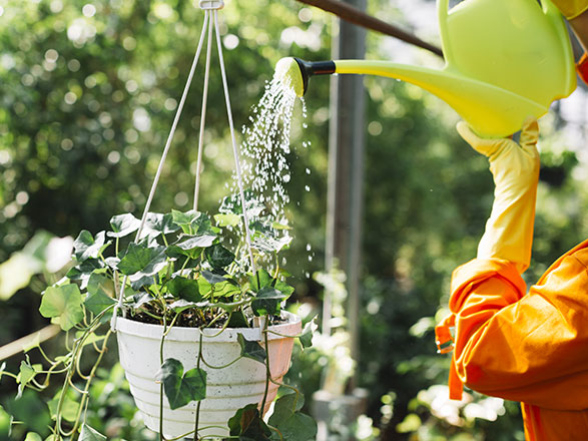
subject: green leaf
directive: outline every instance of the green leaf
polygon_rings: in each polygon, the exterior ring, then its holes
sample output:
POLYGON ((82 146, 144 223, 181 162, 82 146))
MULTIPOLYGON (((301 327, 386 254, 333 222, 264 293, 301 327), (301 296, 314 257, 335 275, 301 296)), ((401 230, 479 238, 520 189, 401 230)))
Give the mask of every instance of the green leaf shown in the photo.
POLYGON ((82 426, 81 432, 78 441, 100 441, 107 440, 107 437, 101 434, 86 424, 84 423, 82 426))
POLYGON ((74 254, 78 262, 82 262, 90 258, 98 258, 100 252, 105 243, 105 232, 103 231, 98 233, 95 238, 94 238, 90 232, 86 230, 82 230, 74 242, 74 254))
POLYGON ((227 280, 222 273, 215 272, 204 270, 201 273, 205 280, 209 282, 210 284, 215 285, 221 283, 228 281, 227 280))
POLYGON ((61 328, 65 331, 69 330, 81 321, 84 317, 82 305, 83 300, 78 286, 74 284, 69 284, 56 287, 49 287, 44 293, 39 310, 42 316, 48 318, 58 318, 61 328))
POLYGON ((217 298, 220 297, 230 297, 241 293, 241 289, 237 283, 231 280, 225 280, 224 282, 218 283, 214 285, 213 292, 213 296, 217 298))
POLYGON ((304 348, 308 348, 312 346, 312 340, 314 332, 318 327, 315 321, 317 317, 315 317, 305 325, 301 334, 299 338, 300 342, 304 348))
POLYGON ((239 215, 232 213, 228 213, 224 214, 217 214, 213 217, 217 223, 218 227, 234 227, 239 225, 241 219, 239 215))
POLYGON ((203 299, 202 295, 200 295, 198 282, 195 280, 182 277, 176 277, 168 282, 166 285, 169 291, 175 298, 180 298, 192 302, 196 303, 202 301, 203 299))
POLYGON ((42 369, 42 365, 38 364, 32 365, 28 356, 27 355, 25 360, 21 361, 20 369, 16 379, 17 384, 19 384, 16 399, 21 398, 26 387, 42 369))
MULTIPOLYGON (((176 246, 185 251, 189 251, 196 250, 209 247, 213 244, 216 239, 216 235, 206 233, 204 234, 190 237, 189 239, 183 241, 176 244, 176 246)), ((193 258, 193 256, 189 256, 193 258)))
POLYGON ((211 247, 206 249, 205 254, 207 260, 213 268, 217 269, 221 269, 226 267, 232 263, 235 259, 235 255, 231 251, 219 244, 216 244, 211 247))
POLYGON ((275 427, 281 432, 284 440, 293 441, 310 441, 316 439, 317 429, 317 424, 315 420, 309 416, 296 411, 292 416, 282 423, 275 427))
POLYGON ((177 231, 181 228, 174 223, 172 214, 170 213, 165 214, 157 213, 149 213, 147 216, 145 225, 144 234, 149 235, 155 237, 161 234, 169 234, 177 231))
POLYGON ((285 282, 280 280, 277 280, 274 285, 274 288, 286 295, 286 298, 290 296, 294 293, 295 289, 295 288, 289 285, 285 282))
POLYGON ((180 408, 188 404, 193 401, 199 401, 206 398, 206 372, 198 368, 191 369, 184 374, 184 369, 182 363, 178 360, 172 358, 165 360, 157 376, 158 379, 162 381, 165 394, 172 410, 180 408))
POLYGON ((247 320, 242 310, 235 310, 230 316, 229 322, 228 325, 229 328, 249 328, 249 325, 247 320))
POLYGON ((25 441, 43 441, 42 437, 38 434, 33 432, 28 432, 24 440, 25 441))
POLYGON ((268 287, 263 287, 257 294, 253 300, 251 306, 256 316, 267 315, 275 315, 279 313, 281 301, 288 297, 274 288, 268 287))
POLYGON ((117 238, 125 237, 133 233, 139 229, 141 222, 140 220, 136 218, 130 213, 125 214, 117 215, 111 218, 110 223, 112 231, 107 233, 107 236, 117 238))
POLYGON ((0 404, 0 440, 10 440, 11 431, 11 427, 13 419, 12 416, 7 413, 0 404))
MULTIPOLYGON (((60 414, 63 419, 71 423, 75 422, 77 418, 80 406, 79 401, 73 392, 68 392, 63 398, 60 414)), ((61 392, 58 392, 47 404, 51 416, 53 420, 55 420, 59 403, 61 392)))
POLYGON ((230 418, 228 423, 231 437, 238 437, 239 440, 244 441, 248 440, 259 441, 269 440, 272 432, 262 418, 256 404, 250 404, 238 410, 234 416, 230 418))
POLYGON ((115 303, 114 297, 116 296, 112 279, 103 275, 97 274, 92 274, 89 280, 88 287, 87 286, 88 295, 84 302, 84 306, 95 315, 97 315, 115 303))
POLYGON ((30 361, 27 356, 27 359, 21 361, 20 369, 17 378, 17 383, 24 386, 28 384, 35 377, 37 373, 37 369, 32 365, 31 365, 30 361))
POLYGON ((270 287, 274 280, 271 276, 266 270, 262 268, 257 271, 255 276, 250 275, 250 282, 252 290, 257 293, 262 288, 266 287, 270 287))
POLYGON ((292 391, 288 391, 290 392, 280 397, 275 403, 273 412, 268 422, 272 427, 278 427, 290 418, 293 414, 301 409, 304 404, 304 398, 302 394, 292 391))
POLYGON ((145 276, 153 275, 160 271, 167 263, 165 251, 165 247, 161 246, 153 247, 147 247, 144 245, 134 243, 130 243, 118 266, 120 272, 125 275, 132 275, 140 272, 145 276))
POLYGON ((79 280, 82 281, 82 289, 84 289, 87 284, 92 273, 94 272, 103 270, 105 266, 103 261, 98 259, 88 259, 69 270, 66 276, 68 279, 75 281, 79 280))
POLYGON ((172 219, 174 224, 180 227, 185 234, 194 235, 202 235, 208 233, 214 233, 214 229, 210 218, 207 214, 198 212, 192 210, 183 213, 172 209, 172 219))
POLYGON ((244 338, 243 334, 239 333, 237 337, 239 345, 241 346, 241 356, 252 359, 261 363, 265 363, 267 358, 267 354, 265 350, 258 342, 254 341, 250 341, 244 338))
POLYGON ((153 298, 150 293, 145 292, 141 292, 136 294, 133 296, 133 301, 129 306, 133 309, 138 309, 144 305, 154 300, 154 296, 153 298))

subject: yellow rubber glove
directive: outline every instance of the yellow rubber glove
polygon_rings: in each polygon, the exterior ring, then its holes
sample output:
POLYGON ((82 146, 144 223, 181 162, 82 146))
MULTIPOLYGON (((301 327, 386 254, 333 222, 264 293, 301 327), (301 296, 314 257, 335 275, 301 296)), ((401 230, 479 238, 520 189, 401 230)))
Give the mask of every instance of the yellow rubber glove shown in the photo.
POLYGON ((567 19, 572 19, 576 17, 586 10, 588 9, 588 0, 552 0, 552 2, 562 13, 567 19))
POLYGON ((524 122, 520 138, 520 145, 510 139, 480 139, 463 121, 457 124, 458 133, 478 152, 488 157, 495 184, 494 201, 492 211, 486 225, 486 229, 478 248, 478 258, 499 258, 514 263, 520 275, 528 268, 530 262, 535 212, 537 186, 540 166, 538 152, 536 148, 539 132, 537 119, 529 118, 524 122))

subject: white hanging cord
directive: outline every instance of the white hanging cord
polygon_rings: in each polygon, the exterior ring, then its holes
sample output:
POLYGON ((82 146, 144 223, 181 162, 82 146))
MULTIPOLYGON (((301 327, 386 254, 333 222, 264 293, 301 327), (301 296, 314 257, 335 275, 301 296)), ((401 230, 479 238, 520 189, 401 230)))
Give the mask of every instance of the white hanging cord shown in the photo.
POLYGON ((243 187, 238 148, 236 140, 231 107, 228 87, 227 82, 221 42, 218 21, 218 10, 213 10, 214 22, 218 51, 222 80, 229 123, 232 141, 233 150, 235 162, 235 166, 239 189, 243 213, 243 219, 245 227, 246 242, 248 247, 251 267, 254 275, 257 273, 253 255, 252 248, 246 204, 243 187))
MULTIPOLYGON (((168 138, 154 179, 137 234, 135 238, 135 244, 139 241, 146 222, 147 217, 160 177, 164 164, 166 158, 186 100, 190 86, 192 82, 200 54, 202 49, 203 41, 203 37, 211 21, 208 12, 205 16, 199 42, 188 77, 168 138)), ((124 293, 127 280, 127 275, 123 279, 119 294, 118 301, 113 310, 113 315, 111 321, 111 330, 116 332, 116 323, 118 310, 121 309, 124 317, 126 313, 123 307, 124 293)))
MULTIPOLYGON (((193 207, 194 211, 198 211, 199 192, 202 161, 202 155, 207 105, 208 89, 209 85, 210 67, 212 43, 212 33, 213 27, 209 25, 208 34, 207 51, 202 101, 199 140, 196 173, 196 178, 194 194, 194 200, 193 207)), ((210 17, 211 11, 207 10, 205 11, 206 17, 210 17)))

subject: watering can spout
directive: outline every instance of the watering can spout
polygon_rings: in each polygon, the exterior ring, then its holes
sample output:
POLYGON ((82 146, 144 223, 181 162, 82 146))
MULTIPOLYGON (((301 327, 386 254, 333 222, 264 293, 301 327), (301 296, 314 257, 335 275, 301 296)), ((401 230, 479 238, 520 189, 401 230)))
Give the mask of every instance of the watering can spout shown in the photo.
POLYGON ((481 137, 504 137, 518 131, 527 116, 539 118, 545 114, 554 100, 568 96, 576 88, 576 77, 570 41, 561 15, 549 0, 517 0, 465 0, 448 10, 448 0, 438 0, 439 21, 446 65, 440 70, 382 61, 344 60, 314 63, 292 58, 283 58, 276 66, 276 76, 300 97, 305 94, 310 76, 325 74, 362 74, 386 76, 412 83, 432 93, 450 105, 481 137))
POLYGON ((293 58, 281 59, 276 68, 276 76, 300 97, 307 91, 310 76, 330 74, 362 74, 382 76, 405 81, 418 86, 442 99, 460 115, 480 136, 495 137, 507 136, 519 130, 525 118, 530 115, 538 117, 548 112, 549 104, 542 104, 491 84, 482 82, 448 70, 440 70, 382 61, 342 60, 313 63, 293 58))

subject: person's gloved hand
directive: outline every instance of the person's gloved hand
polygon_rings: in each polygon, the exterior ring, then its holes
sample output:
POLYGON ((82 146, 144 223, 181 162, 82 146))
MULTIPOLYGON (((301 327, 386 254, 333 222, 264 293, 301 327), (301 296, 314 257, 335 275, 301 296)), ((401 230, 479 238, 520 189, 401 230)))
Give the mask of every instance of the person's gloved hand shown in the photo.
POLYGON ((520 145, 510 139, 480 139, 463 121, 457 124, 458 133, 478 152, 488 157, 495 184, 495 198, 490 218, 488 219, 485 232, 478 247, 478 258, 499 258, 514 263, 521 274, 528 268, 530 262, 534 222, 537 186, 540 166, 538 153, 536 146, 539 134, 538 124, 536 118, 529 118, 524 122, 520 138, 520 145))

